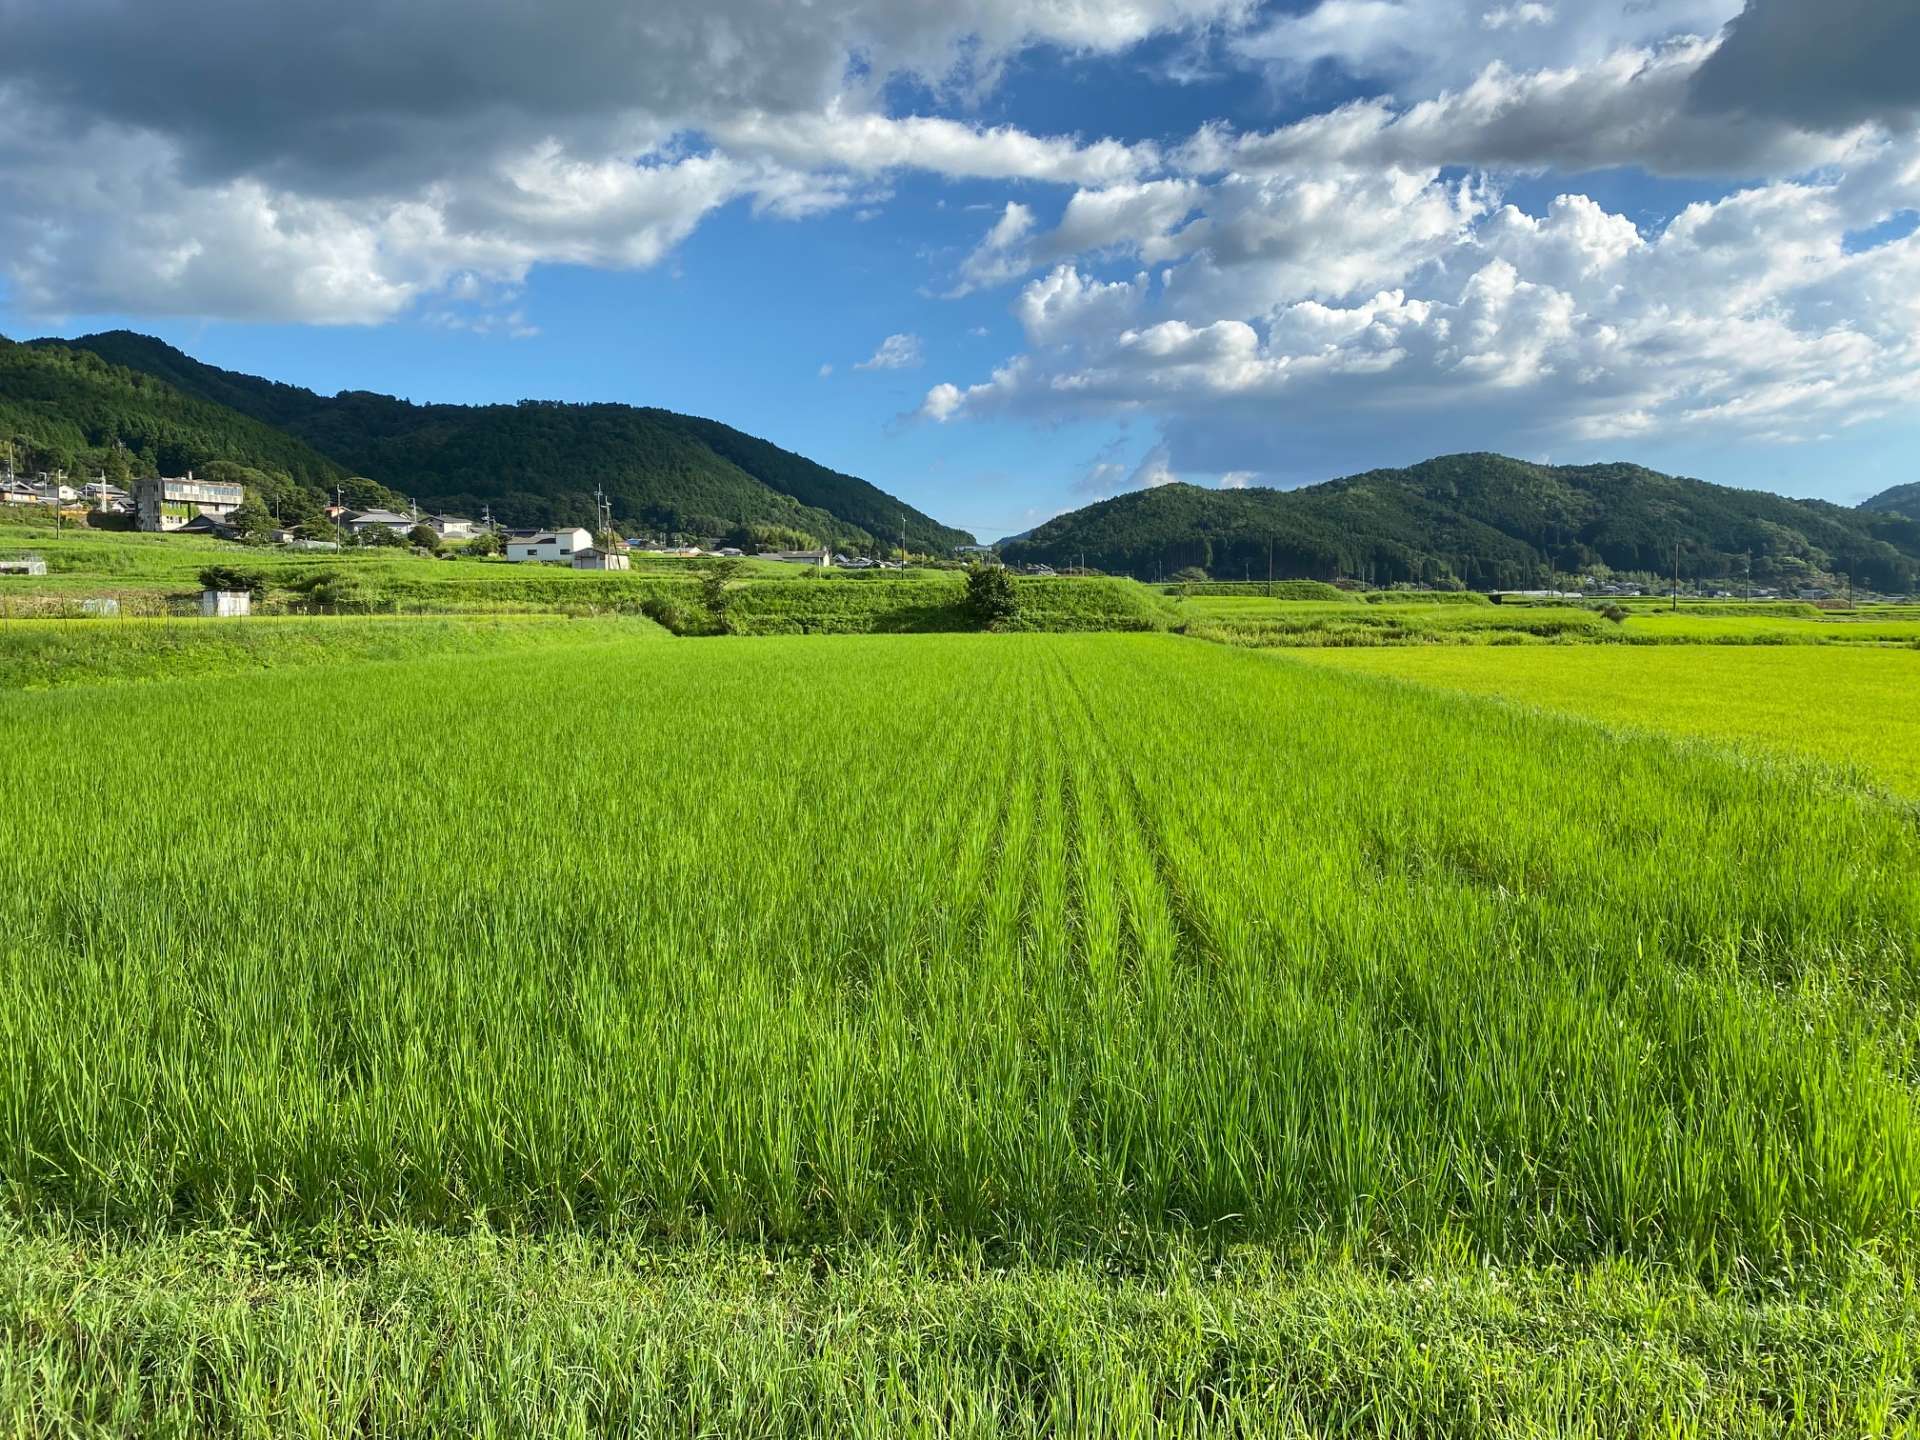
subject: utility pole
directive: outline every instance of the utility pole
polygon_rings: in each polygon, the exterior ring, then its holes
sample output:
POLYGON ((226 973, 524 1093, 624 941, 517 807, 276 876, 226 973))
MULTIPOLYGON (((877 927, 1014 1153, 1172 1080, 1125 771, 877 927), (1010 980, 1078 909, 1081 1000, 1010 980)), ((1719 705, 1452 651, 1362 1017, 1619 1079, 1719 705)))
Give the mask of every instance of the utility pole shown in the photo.
POLYGON ((1743 580, 1743 600, 1751 602, 1751 549, 1745 552, 1745 566, 1743 580))
POLYGON ((1676 540, 1674 546, 1674 561, 1672 603, 1672 610, 1677 612, 1680 589, 1680 542, 1676 540))

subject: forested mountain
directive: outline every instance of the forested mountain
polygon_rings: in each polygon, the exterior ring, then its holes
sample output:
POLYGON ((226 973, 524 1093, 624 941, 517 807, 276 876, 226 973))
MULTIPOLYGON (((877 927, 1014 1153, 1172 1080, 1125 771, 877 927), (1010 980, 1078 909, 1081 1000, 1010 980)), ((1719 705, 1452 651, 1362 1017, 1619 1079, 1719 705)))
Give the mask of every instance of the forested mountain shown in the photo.
POLYGON ((492 406, 419 405, 383 395, 349 390, 334 397, 208 366, 153 338, 118 331, 62 342, 167 381, 179 389, 286 432, 353 473, 366 475, 430 508, 476 512, 484 504, 509 525, 592 521, 595 486, 606 490, 618 524, 673 532, 723 534, 744 528, 766 539, 809 537, 845 546, 898 540, 903 524, 912 549, 943 551, 972 539, 855 477, 836 472, 720 423, 653 408, 534 401, 492 406))
POLYGON ((183 391, 153 375, 113 364, 90 352, 44 343, 22 345, 0 338, 0 442, 12 443, 14 466, 21 471, 58 470, 89 476, 103 468, 122 473, 180 473, 222 461, 280 474, 319 492, 346 478, 347 471, 303 442, 265 423, 183 391))
POLYGON ((1861 503, 1858 508, 1864 511, 1880 513, 1896 513, 1920 520, 1920 482, 1914 482, 1890 488, 1861 503))
POLYGON ((1614 570, 1671 573, 1678 542, 1680 572, 1688 578, 1742 577, 1748 553, 1756 583, 1841 571, 1874 589, 1909 590, 1920 573, 1920 520, 1715 485, 1624 464, 1546 467, 1490 453, 1436 458, 1405 469, 1377 470, 1297 490, 1216 490, 1178 484, 1125 494, 1055 518, 1001 549, 1010 562, 1078 563, 1143 577, 1196 565, 1221 578, 1266 577, 1270 553, 1276 577, 1356 578, 1380 585, 1404 581, 1486 588, 1544 586, 1551 577, 1603 565, 1614 570))

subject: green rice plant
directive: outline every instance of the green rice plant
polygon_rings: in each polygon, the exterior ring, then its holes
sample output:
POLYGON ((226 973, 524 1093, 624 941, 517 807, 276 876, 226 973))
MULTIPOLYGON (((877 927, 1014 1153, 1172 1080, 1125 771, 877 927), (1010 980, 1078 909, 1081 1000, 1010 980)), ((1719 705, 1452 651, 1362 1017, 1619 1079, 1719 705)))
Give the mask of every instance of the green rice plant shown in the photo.
POLYGON ((325 1235, 368 1225, 563 1227, 672 1236, 704 1216, 731 1234, 823 1239, 909 1225, 1052 1253, 1127 1253, 1161 1233, 1285 1243, 1316 1234, 1413 1260, 1441 1244, 1512 1264, 1647 1258, 1707 1277, 1799 1271, 1911 1244, 1920 1185, 1910 1089, 1917 838, 1909 820, 1867 796, 1634 738, 1165 637, 958 636, 732 640, 679 647, 591 637, 525 653, 6 697, 6 792, 59 796, 57 826, 8 811, 0 841, 36 860, 0 899, 0 1050, 14 1058, 0 1130, 0 1178, 12 1213, 135 1228, 239 1224, 261 1233, 325 1235), (103 754, 69 740, 99 726, 128 740, 103 754))
POLYGON ((1920 654, 1911 649, 1798 645, 1780 648, 1715 648, 1709 652, 1664 646, 1543 647, 1492 651, 1474 647, 1421 647, 1367 651, 1316 651, 1309 657, 1317 663, 1484 695, 1646 730, 1729 743, 1759 756, 1807 757, 1849 771, 1857 777, 1920 799, 1920 720, 1911 701, 1920 691, 1920 654))

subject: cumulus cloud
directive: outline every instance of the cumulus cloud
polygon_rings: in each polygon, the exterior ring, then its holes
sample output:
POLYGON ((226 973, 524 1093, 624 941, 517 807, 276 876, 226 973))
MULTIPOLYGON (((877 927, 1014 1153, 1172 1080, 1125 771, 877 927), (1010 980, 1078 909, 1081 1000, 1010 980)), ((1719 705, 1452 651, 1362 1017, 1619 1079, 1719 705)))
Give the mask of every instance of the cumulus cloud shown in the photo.
POLYGON ((0 265, 20 306, 44 313, 102 310, 304 321, 379 322, 405 311, 464 271, 509 281, 541 262, 637 267, 658 263, 717 207, 742 200, 769 217, 795 219, 872 198, 881 172, 909 166, 960 177, 1099 186, 1154 165, 1152 151, 1109 141, 1037 136, 933 116, 888 117, 880 105, 890 79, 909 74, 939 95, 980 89, 1025 46, 1113 53, 1159 31, 1235 18, 1246 0, 1136 0, 1096 7, 1018 0, 931 7, 902 0, 832 0, 802 7, 747 0, 667 0, 637 8, 620 0, 342 0, 323 6, 261 6, 249 0, 0 0, 0 265))
POLYGON ((857 363, 853 368, 864 371, 915 368, 923 362, 923 349, 920 337, 910 333, 896 333, 886 337, 868 360, 857 363))
POLYGON ((1666 176, 1788 175, 1845 159, 1856 143, 1852 135, 1822 133, 1787 119, 1769 124, 1689 105, 1697 74, 1715 52, 1715 41, 1688 38, 1653 48, 1622 48, 1577 67, 1517 70, 1496 61, 1460 85, 1408 106, 1377 98, 1349 104, 1274 131, 1237 135, 1221 129, 1204 129, 1177 154, 1176 162, 1192 173, 1286 174, 1307 166, 1392 167, 1419 170, 1458 166, 1499 169, 1582 171, 1632 165, 1666 176))
MULTIPOLYGON (((1403 278, 1378 289, 1341 294, 1326 264, 1299 268, 1295 243, 1219 254, 1199 247, 1151 294, 1124 285, 1125 307, 1069 265, 1029 282, 1016 305, 1034 347, 977 384, 940 386, 937 415, 1022 414, 1053 419, 1140 411, 1160 418, 1168 450, 1159 469, 1189 473, 1273 472, 1292 454, 1363 445, 1389 423, 1420 436, 1419 452, 1499 442, 1516 446, 1661 434, 1775 440, 1814 435, 1920 404, 1920 234, 1861 249, 1848 238, 1920 203, 1920 140, 1881 140, 1850 172, 1760 185, 1686 207, 1669 224, 1647 232, 1583 195, 1563 195, 1538 216, 1493 203, 1430 231, 1400 259, 1403 278), (1088 296, 1110 307, 1073 324, 1088 296)), ((1272 220, 1284 236, 1301 206, 1290 200, 1272 220)), ((1402 207, 1383 204, 1375 223, 1391 230, 1402 207)))

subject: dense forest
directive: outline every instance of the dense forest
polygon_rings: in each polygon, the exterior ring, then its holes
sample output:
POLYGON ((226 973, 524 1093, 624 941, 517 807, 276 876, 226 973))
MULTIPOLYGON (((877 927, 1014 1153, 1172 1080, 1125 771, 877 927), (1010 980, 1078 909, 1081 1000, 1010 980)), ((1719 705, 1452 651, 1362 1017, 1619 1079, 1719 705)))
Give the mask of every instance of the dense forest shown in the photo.
POLYGON ((110 363, 86 351, 46 345, 22 345, 0 338, 0 439, 11 446, 14 466, 21 471, 63 471, 75 476, 101 473, 181 473, 222 461, 275 473, 320 492, 344 480, 349 472, 296 438, 216 403, 187 394, 153 376, 110 363))
POLYGON ((870 548, 898 542, 903 526, 910 549, 944 552, 973 538, 900 502, 864 480, 837 472, 714 421, 617 404, 418 405, 391 397, 352 390, 333 397, 205 365, 157 340, 119 330, 62 343, 154 377, 183 392, 282 431, 350 473, 368 476, 428 508, 477 513, 484 504, 506 524, 592 523, 596 486, 607 492, 617 523, 667 534, 734 535, 768 542, 870 548))
POLYGON ((1676 477, 1631 465, 1545 466, 1488 453, 1440 457, 1405 469, 1378 470, 1297 490, 1214 490, 1179 484, 1126 494, 1062 515, 1001 547, 1008 561, 1074 564, 1147 577, 1196 566, 1219 578, 1266 577, 1270 560, 1276 577, 1354 578, 1378 585, 1406 582, 1485 588, 1545 586, 1555 574, 1601 571, 1671 573, 1676 559, 1686 579, 1745 577, 1763 583, 1845 572, 1859 584, 1889 590, 1911 590, 1920 571, 1920 523, 1903 515, 1799 500, 1676 477))

